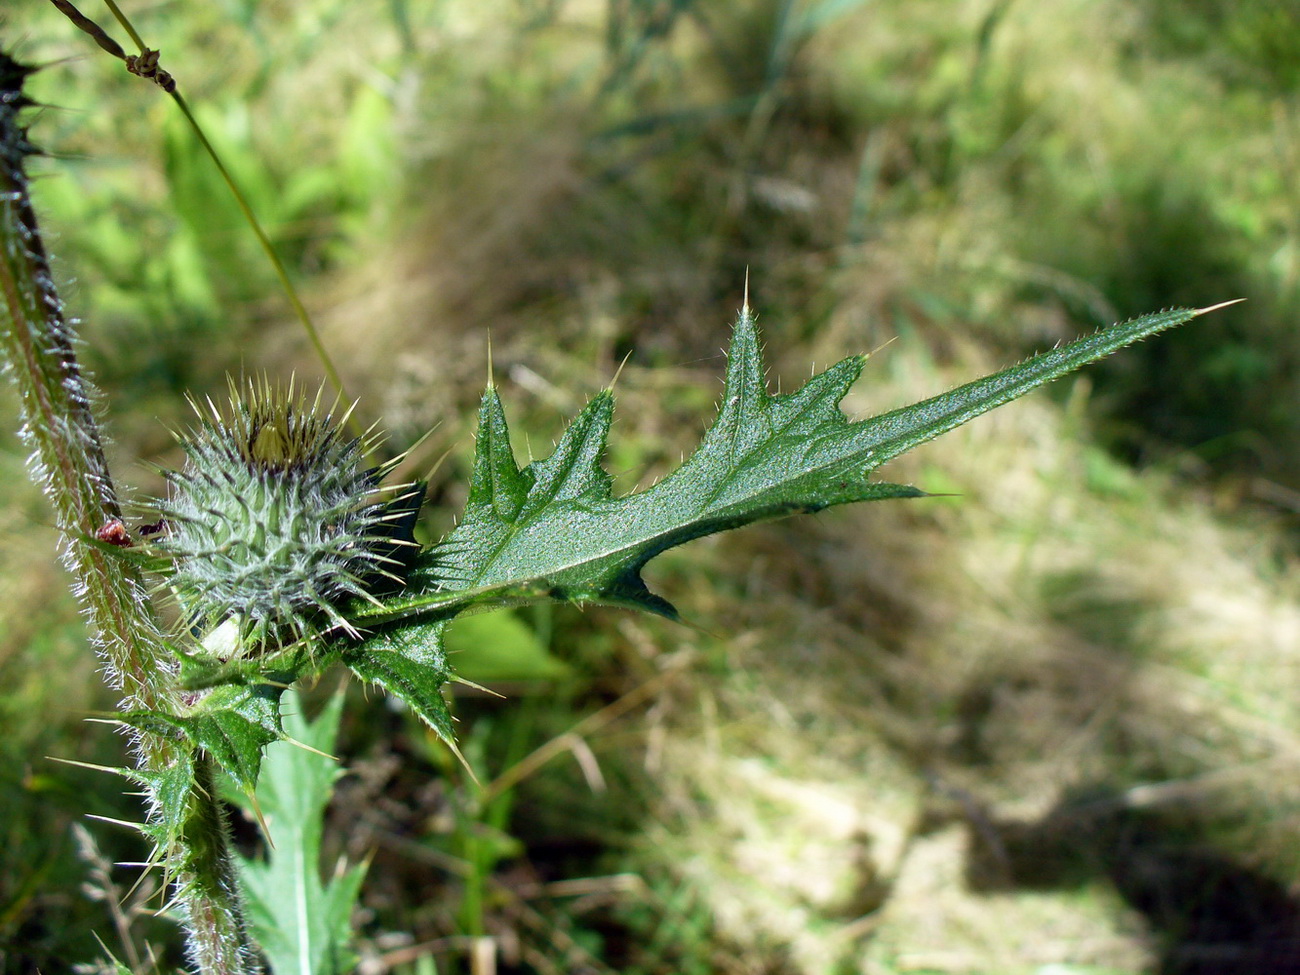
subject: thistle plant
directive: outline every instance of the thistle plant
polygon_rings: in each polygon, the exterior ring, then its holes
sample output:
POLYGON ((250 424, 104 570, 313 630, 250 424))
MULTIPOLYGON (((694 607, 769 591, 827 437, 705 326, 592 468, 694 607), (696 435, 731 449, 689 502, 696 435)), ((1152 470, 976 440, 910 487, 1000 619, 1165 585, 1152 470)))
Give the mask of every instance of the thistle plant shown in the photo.
MULTIPOLYGON (((538 602, 599 603, 675 617, 676 608, 647 588, 640 572, 657 554, 695 539, 765 520, 856 502, 925 496, 917 487, 875 480, 874 471, 904 452, 1105 355, 1211 310, 1174 309, 1119 324, 919 403, 863 420, 850 421, 838 406, 867 363, 865 355, 847 358, 786 395, 769 393, 754 312, 745 298, 733 331, 719 412, 698 448, 674 473, 645 490, 617 497, 602 462, 615 406, 612 390, 600 392, 571 422, 549 457, 520 466, 512 451, 504 408, 494 387, 483 394, 467 506, 454 531, 421 549, 413 533, 424 491, 419 485, 383 489, 388 467, 367 467, 373 440, 347 432, 349 412, 268 380, 232 384, 228 406, 203 405, 193 428, 181 436, 187 464, 169 475, 154 542, 138 543, 125 531, 68 323, 52 284, 23 169, 32 148, 19 121, 28 69, 0 55, 0 327, 5 361, 22 397, 24 434, 33 449, 33 469, 56 510, 65 556, 114 686, 122 692, 120 721, 131 733, 138 765, 122 773, 147 793, 147 820, 142 827, 171 886, 196 970, 206 974, 256 972, 259 962, 244 920, 214 774, 219 767, 250 795, 257 789, 266 748, 285 738, 280 703, 287 687, 337 664, 402 700, 454 749, 456 736, 442 687, 456 677, 441 642, 448 623, 462 612, 538 602), (180 625, 167 634, 152 606, 145 570, 180 606, 180 625)), ((314 949, 296 970, 329 973, 340 951, 314 949)), ((324 895, 333 938, 346 906, 324 895)), ((276 966, 284 968, 287 948, 275 946, 276 966)), ((257 898, 270 889, 264 877, 253 884, 257 898)), ((296 846, 316 851, 311 836, 296 846)))
MULTIPOLYGON (((93 405, 95 396, 76 357, 73 329, 54 286, 37 219, 30 200, 25 161, 34 151, 19 116, 31 104, 21 89, 32 70, 0 52, 0 348, 21 402, 23 438, 31 449, 30 464, 34 480, 44 488, 54 510, 65 565, 70 569, 110 684, 120 693, 123 713, 174 714, 184 711, 176 659, 150 602, 146 583, 138 566, 120 556, 115 544, 122 540, 121 508, 104 454, 93 405)), ((212 759, 172 734, 136 727, 130 736, 137 765, 121 773, 145 793, 149 820, 142 827, 173 887, 172 903, 187 929, 190 958, 198 971, 238 973, 259 970, 239 907, 234 865, 227 843, 225 812, 216 798, 212 759)))

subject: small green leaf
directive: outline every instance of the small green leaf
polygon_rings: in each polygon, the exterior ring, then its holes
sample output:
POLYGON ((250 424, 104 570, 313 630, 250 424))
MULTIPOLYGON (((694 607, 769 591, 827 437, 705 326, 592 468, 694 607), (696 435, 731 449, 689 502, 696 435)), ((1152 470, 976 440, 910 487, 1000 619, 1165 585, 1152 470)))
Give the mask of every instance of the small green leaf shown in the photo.
POLYGON ((145 787, 151 807, 151 814, 145 830, 160 851, 170 850, 185 828, 190 813, 189 804, 195 776, 193 746, 186 744, 177 747, 173 762, 165 768, 126 772, 127 776, 145 787))
POLYGON ((283 687, 261 684, 252 686, 223 685, 208 692, 189 715, 173 715, 158 711, 136 711, 123 714, 123 721, 139 730, 163 734, 179 731, 192 744, 202 748, 229 774, 245 792, 251 793, 256 785, 264 747, 281 736, 278 713, 278 703, 283 687))
POLYGON ((344 662, 362 680, 376 684, 403 700, 449 745, 454 745, 453 721, 440 689, 453 675, 442 646, 442 636, 447 620, 440 619, 432 622, 417 622, 411 625, 389 627, 368 638, 358 647, 344 655, 344 662))
POLYGON ((192 651, 181 645, 168 644, 180 666, 178 683, 184 690, 195 691, 231 684, 247 685, 266 684, 289 686, 305 672, 318 673, 335 658, 333 645, 320 646, 321 641, 297 644, 264 657, 242 657, 235 648, 240 640, 238 623, 232 618, 209 631, 198 648, 192 651))
POLYGON ((456 618, 445 631, 444 644, 449 661, 454 661, 456 672, 460 677, 476 683, 554 681, 573 676, 572 668, 549 651, 533 630, 510 610, 486 613, 465 614, 456 618))
POLYGON ((343 694, 336 694, 313 723, 305 720, 300 697, 291 690, 283 701, 283 726, 289 740, 280 740, 266 747, 265 770, 255 794, 268 831, 269 851, 266 860, 238 860, 248 922, 275 975, 339 975, 350 970, 355 960, 348 949, 350 938, 350 916, 366 869, 361 865, 335 871, 332 881, 321 883, 320 854, 324 812, 341 769, 327 753, 333 749, 343 704, 343 694))

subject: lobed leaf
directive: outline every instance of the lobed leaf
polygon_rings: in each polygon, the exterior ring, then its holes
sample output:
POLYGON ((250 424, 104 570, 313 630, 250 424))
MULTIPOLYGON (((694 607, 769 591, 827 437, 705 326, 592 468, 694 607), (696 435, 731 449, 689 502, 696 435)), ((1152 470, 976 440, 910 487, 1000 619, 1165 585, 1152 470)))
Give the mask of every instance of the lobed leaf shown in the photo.
POLYGON ((872 471, 903 452, 1127 344, 1195 317, 1198 310, 1171 310, 1115 326, 920 403, 865 420, 849 421, 838 407, 867 360, 857 355, 834 365, 791 394, 771 395, 765 388, 761 353, 752 315, 746 309, 735 328, 720 413, 696 452, 675 472, 647 490, 615 499, 601 462, 612 417, 613 399, 609 390, 598 394, 569 426, 550 457, 519 469, 511 452, 504 411, 494 388, 484 393, 470 494, 462 522, 445 540, 416 559, 404 594, 381 608, 360 612, 357 623, 371 626, 406 617, 451 614, 477 602, 501 603, 547 597, 630 605, 671 616, 674 609, 647 590, 639 571, 655 555, 692 539, 758 521, 858 501, 925 496, 918 488, 870 480, 872 471))
POLYGON ((640 571, 656 554, 694 539, 759 521, 860 501, 925 496, 919 488, 873 480, 871 473, 897 455, 1128 344, 1187 321, 1208 310, 1173 309, 1119 324, 919 403, 864 420, 850 422, 838 406, 863 369, 866 356, 846 358, 787 395, 769 394, 754 317, 746 306, 734 330, 720 412, 695 453, 672 474, 644 491, 616 498, 602 463, 613 412, 613 393, 604 390, 572 421, 549 458, 519 467, 512 452, 504 410, 494 387, 485 391, 480 408, 475 460, 466 510, 457 529, 413 561, 404 590, 377 607, 362 607, 352 621, 371 634, 344 658, 356 674, 407 700, 446 740, 451 741, 451 723, 439 689, 452 675, 440 642, 446 622, 467 608, 552 599, 628 606, 676 618, 675 608, 647 588, 640 571))

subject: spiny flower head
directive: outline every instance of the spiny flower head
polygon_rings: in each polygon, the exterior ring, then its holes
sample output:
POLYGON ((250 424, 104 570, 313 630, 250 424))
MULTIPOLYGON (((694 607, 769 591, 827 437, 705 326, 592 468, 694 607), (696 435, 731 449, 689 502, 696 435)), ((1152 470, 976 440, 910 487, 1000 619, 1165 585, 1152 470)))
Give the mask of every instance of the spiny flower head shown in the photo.
POLYGON ((399 494, 378 487, 388 468, 367 468, 365 456, 375 444, 372 437, 354 438, 343 430, 351 410, 322 409, 320 391, 311 399, 293 389, 273 388, 267 380, 232 382, 228 407, 195 403, 198 424, 179 438, 188 458, 182 472, 164 472, 170 484, 169 496, 158 505, 169 529, 158 545, 172 558, 168 582, 189 622, 210 629, 230 620, 239 627, 238 655, 273 650, 330 630, 355 633, 344 612, 356 598, 374 601, 374 589, 399 578, 401 546, 411 546, 410 533, 418 508, 418 486, 399 494))

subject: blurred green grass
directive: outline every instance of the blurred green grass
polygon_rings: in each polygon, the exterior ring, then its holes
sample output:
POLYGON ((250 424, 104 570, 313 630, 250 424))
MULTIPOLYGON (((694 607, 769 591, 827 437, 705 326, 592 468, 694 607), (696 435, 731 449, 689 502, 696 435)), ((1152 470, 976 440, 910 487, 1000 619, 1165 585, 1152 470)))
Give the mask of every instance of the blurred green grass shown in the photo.
MULTIPOLYGON (((513 970, 664 972, 1125 971, 1174 966, 1209 935, 1155 912, 1114 860, 1124 850, 1158 873, 1180 856, 1213 851, 1251 881, 1295 884, 1295 715, 1297 428, 1300 118, 1290 6, 1277 0, 1193 3, 969 0, 778 0, 441 3, 231 0, 194 8, 145 3, 129 12, 173 72, 299 280, 365 416, 382 419, 396 451, 434 429, 408 466, 417 474, 451 451, 433 479, 430 533, 447 527, 463 496, 473 404, 486 375, 487 341, 523 446, 542 456, 568 416, 624 361, 611 467, 627 488, 670 471, 707 419, 746 270, 778 376, 790 387, 815 363, 878 348, 850 411, 883 410, 1108 321, 1173 304, 1251 298, 917 452, 889 476, 960 496, 838 514, 699 543, 655 567, 656 580, 700 630, 595 611, 487 623, 481 673, 518 696, 503 703, 463 692, 457 713, 489 780, 596 709, 647 685, 646 707, 583 736, 485 813, 448 760, 409 718, 357 700, 344 725, 345 757, 359 770, 340 790, 332 841, 359 859, 375 852, 362 935, 373 958, 450 934, 468 917, 521 952, 513 970), (1080 837, 1078 857, 1053 875, 1026 879, 1019 849, 1063 828, 1080 837), (571 897, 546 886, 599 872, 641 878, 571 897)), ((166 428, 186 422, 181 392, 221 389, 227 369, 320 374, 250 236, 170 104, 102 56, 50 9, 33 2, 0 14, 1 35, 28 60, 54 62, 35 79, 43 160, 37 202, 106 401, 119 473, 143 495, 159 488, 140 463, 168 456, 166 428)), ((108 917, 76 890, 82 872, 65 829, 86 797, 108 816, 132 815, 112 786, 41 760, 43 754, 110 762, 119 740, 77 722, 86 709, 107 708, 15 437, 6 433, 2 589, 14 607, 4 622, 6 801, 0 936, 8 971, 88 960, 108 917)), ((140 854, 106 832, 119 860, 140 854)))

